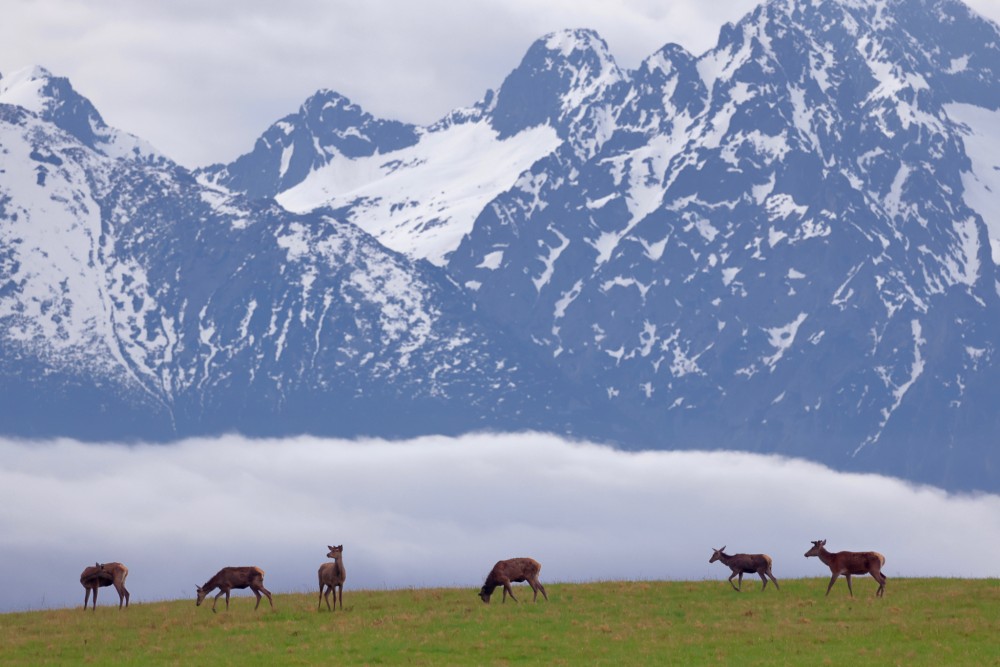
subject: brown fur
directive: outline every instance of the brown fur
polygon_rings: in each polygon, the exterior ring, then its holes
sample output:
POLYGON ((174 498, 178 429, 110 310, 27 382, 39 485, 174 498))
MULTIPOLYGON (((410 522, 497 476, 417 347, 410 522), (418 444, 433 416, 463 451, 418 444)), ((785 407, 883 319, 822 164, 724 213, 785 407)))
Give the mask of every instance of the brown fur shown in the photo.
POLYGON ((239 567, 224 567, 202 586, 197 586, 197 595, 196 606, 200 606, 208 593, 217 588, 221 591, 216 595, 213 601, 212 612, 216 613, 216 604, 219 597, 225 594, 226 598, 226 609, 229 609, 230 590, 250 588, 256 597, 255 611, 259 606, 262 593, 267 596, 272 609, 274 608, 271 594, 263 585, 264 570, 250 565, 239 567))
POLYGON ((739 554, 729 555, 724 553, 725 546, 719 549, 713 549, 713 554, 708 563, 720 561, 731 569, 732 573, 727 580, 736 591, 741 591, 743 573, 757 573, 763 581, 762 591, 766 589, 769 577, 776 589, 781 590, 777 581, 771 572, 772 560, 767 554, 739 554), (739 588, 733 584, 732 579, 738 575, 739 588))
POLYGON ((853 598, 853 592, 851 584, 851 576, 869 574, 880 584, 876 592, 877 597, 883 596, 887 577, 880 571, 885 562, 885 557, 877 552, 856 552, 844 551, 832 553, 825 549, 826 540, 812 541, 813 547, 805 553, 806 557, 816 556, 831 569, 832 575, 826 594, 828 595, 834 583, 841 574, 845 576, 850 594, 853 598))
POLYGON ((80 581, 85 589, 85 597, 84 610, 86 610, 91 592, 93 592, 93 609, 96 610, 97 593, 99 588, 113 585, 120 598, 119 608, 128 607, 130 595, 124 584, 128 574, 128 568, 118 561, 104 564, 97 563, 93 566, 86 567, 81 574, 80 581))
POLYGON ((515 602, 517 601, 510 586, 511 582, 527 582, 533 591, 533 601, 537 601, 537 595, 540 590, 547 601, 547 595, 544 587, 537 578, 542 566, 532 558, 515 558, 497 562, 487 577, 479 593, 481 599, 488 604, 491 596, 497 586, 503 586, 503 595, 502 602, 505 602, 508 594, 515 602))
POLYGON ((321 609, 322 602, 325 597, 329 611, 336 610, 338 596, 337 591, 338 587, 340 594, 340 607, 343 611, 343 603, 342 599, 343 587, 346 577, 346 571, 342 562, 343 548, 342 544, 336 547, 328 545, 329 551, 326 557, 335 559, 333 563, 325 563, 321 565, 318 571, 319 587, 320 591, 318 609, 321 609), (334 603, 331 610, 329 598, 331 590, 333 593, 334 603))

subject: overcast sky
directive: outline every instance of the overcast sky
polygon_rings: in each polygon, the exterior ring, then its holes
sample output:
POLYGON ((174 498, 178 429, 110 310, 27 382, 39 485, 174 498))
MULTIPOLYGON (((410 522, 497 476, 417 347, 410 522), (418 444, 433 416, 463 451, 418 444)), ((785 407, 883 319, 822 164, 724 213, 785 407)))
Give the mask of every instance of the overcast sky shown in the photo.
MULTIPOLYGON (((528 555, 542 562, 542 582, 642 579, 718 580, 723 593, 728 569, 708 562, 714 548, 771 554, 777 579, 830 576, 823 563, 803 557, 812 540, 827 539, 830 550, 878 550, 886 556, 887 596, 909 576, 1000 577, 1000 495, 958 496, 873 475, 839 474, 813 463, 750 454, 673 452, 626 453, 535 434, 499 436, 433 437, 402 443, 333 441, 308 438, 280 441, 249 441, 234 437, 149 446, 86 445, 70 441, 26 444, 0 440, 0 563, 31 563, 32 576, 7 578, 0 601, 0 612, 82 605, 81 570, 96 561, 122 561, 131 569, 127 583, 134 602, 194 598, 194 589, 225 565, 257 565, 266 571, 265 585, 275 592, 316 592, 316 572, 330 544, 344 544, 348 606, 351 590, 460 585, 473 595, 495 560, 528 555)), ((866 577, 855 585, 857 595, 874 595, 875 583, 866 577)), ((117 595, 103 588, 100 603, 117 605, 117 595)))
MULTIPOLYGON (((429 0, 414 2, 399 0, 142 0, 4 0, 0 32, 0 74, 37 64, 70 78, 77 90, 92 100, 109 124, 141 136, 187 167, 229 160, 251 149, 255 138, 275 120, 295 110, 311 94, 321 88, 336 89, 378 116, 423 124, 433 122, 455 108, 475 103, 487 89, 498 87, 534 40, 555 29, 592 27, 604 37, 620 65, 630 69, 668 42, 677 42, 699 55, 715 44, 722 23, 737 20, 758 4, 759 0, 429 0)), ((1000 21, 1000 0, 966 0, 979 11, 1000 21)))

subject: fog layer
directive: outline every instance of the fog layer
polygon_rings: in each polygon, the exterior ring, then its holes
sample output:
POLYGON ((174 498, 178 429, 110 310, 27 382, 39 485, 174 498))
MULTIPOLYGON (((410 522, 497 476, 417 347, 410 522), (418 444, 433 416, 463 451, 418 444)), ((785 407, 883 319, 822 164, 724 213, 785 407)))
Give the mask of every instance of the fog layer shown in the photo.
MULTIPOLYGON (((348 589, 450 586, 469 587, 471 596, 496 559, 530 555, 543 563, 542 582, 572 582, 611 579, 726 579, 728 569, 708 562, 713 547, 727 546, 727 552, 763 552, 772 555, 777 579, 829 575, 818 559, 802 557, 813 539, 827 539, 830 550, 877 550, 885 554, 890 596, 893 578, 914 576, 993 577, 1000 575, 1000 495, 960 496, 873 475, 843 474, 803 461, 736 453, 660 452, 628 453, 536 434, 424 438, 395 444, 382 441, 195 439, 169 445, 84 444, 72 441, 0 443, 0 563, 25 563, 32 575, 9 578, 0 602, 0 612, 80 605, 84 596, 78 575, 87 564, 117 560, 131 568, 127 584, 134 602, 194 597, 194 588, 225 565, 258 565, 266 571, 266 585, 274 592, 310 592, 316 590, 316 573, 329 545, 343 544, 348 589)), ((118 603, 112 589, 101 589, 101 604, 118 603)))

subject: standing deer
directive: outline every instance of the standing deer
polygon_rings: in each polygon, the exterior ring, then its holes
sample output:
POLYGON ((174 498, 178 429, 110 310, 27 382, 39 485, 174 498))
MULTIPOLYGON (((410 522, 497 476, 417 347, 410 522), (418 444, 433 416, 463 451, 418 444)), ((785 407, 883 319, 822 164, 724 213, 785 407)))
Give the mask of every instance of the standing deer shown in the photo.
POLYGON ((124 605, 127 609, 129 602, 130 595, 124 584, 128 574, 128 568, 118 561, 104 564, 97 563, 93 566, 86 567, 81 574, 80 581, 85 589, 85 599, 84 610, 86 610, 91 592, 93 592, 93 608, 96 612, 97 595, 99 587, 114 586, 120 597, 119 610, 124 605))
POLYGON ((213 600, 212 612, 216 613, 216 604, 219 597, 225 594, 226 598, 226 609, 229 609, 230 590, 235 589, 244 589, 249 587, 256 597, 255 611, 259 606, 262 593, 267 596, 272 609, 274 608, 271 594, 263 585, 264 571, 258 567, 250 566, 224 567, 202 586, 197 586, 197 595, 196 606, 200 606, 208 593, 217 588, 219 592, 213 600))
POLYGON ((762 591, 766 589, 769 577, 776 589, 781 590, 771 570, 772 560, 767 554, 739 554, 729 555, 724 553, 725 547, 718 549, 713 549, 714 553, 710 559, 709 563, 720 561, 731 569, 732 573, 728 579, 732 587, 739 592, 741 591, 743 573, 757 573, 763 581, 762 591), (732 583, 732 579, 738 575, 739 588, 732 583))
POLYGON ((876 592, 876 597, 883 596, 887 578, 881 571, 886 559, 880 552, 856 552, 844 551, 832 553, 825 549, 826 540, 812 541, 813 547, 805 553, 806 557, 816 556, 831 569, 832 575, 825 595, 828 595, 839 575, 845 575, 851 598, 853 593, 851 585, 851 576, 869 574, 880 584, 876 592))
POLYGON ((515 558, 497 562, 488 575, 479 595, 483 602, 489 604, 491 595, 497 586, 503 585, 503 597, 501 601, 505 603, 507 595, 517 602, 510 584, 514 582, 527 582, 533 591, 533 601, 537 601, 537 595, 540 590, 547 601, 547 595, 544 587, 537 578, 542 566, 535 560, 530 558, 515 558))
POLYGON ((334 547, 328 545, 329 551, 326 557, 335 559, 333 563, 325 563, 321 565, 318 571, 319 586, 320 592, 319 596, 318 610, 321 610, 321 605, 324 597, 328 606, 328 610, 336 610, 337 602, 337 588, 340 592, 340 607, 343 611, 342 595, 344 582, 346 578, 346 571, 343 564, 343 545, 334 547), (333 608, 330 607, 329 595, 332 590, 334 601, 333 608))

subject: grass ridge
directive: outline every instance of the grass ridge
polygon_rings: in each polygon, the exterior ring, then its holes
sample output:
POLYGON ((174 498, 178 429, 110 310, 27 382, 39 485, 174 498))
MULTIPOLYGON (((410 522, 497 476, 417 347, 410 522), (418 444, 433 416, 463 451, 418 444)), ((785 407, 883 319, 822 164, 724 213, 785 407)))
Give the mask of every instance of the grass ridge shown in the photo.
POLYGON ((77 608, 0 614, 0 663, 7 665, 74 664, 313 664, 334 660, 341 664, 462 665, 466 664, 635 665, 745 664, 750 665, 843 664, 848 663, 926 665, 1000 665, 1000 579, 890 579, 884 600, 874 598, 875 582, 858 577, 852 599, 841 581, 825 598, 826 578, 781 580, 781 590, 760 591, 760 582, 744 581, 743 593, 734 592, 726 581, 615 581, 545 584, 551 601, 532 604, 528 588, 514 587, 521 603, 482 605, 473 588, 344 591, 345 611, 317 611, 317 593, 274 594, 275 612, 264 606, 254 613, 252 596, 234 595, 229 612, 195 607, 194 600, 136 603, 122 613, 114 606, 99 606, 95 613, 77 608))

